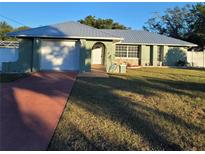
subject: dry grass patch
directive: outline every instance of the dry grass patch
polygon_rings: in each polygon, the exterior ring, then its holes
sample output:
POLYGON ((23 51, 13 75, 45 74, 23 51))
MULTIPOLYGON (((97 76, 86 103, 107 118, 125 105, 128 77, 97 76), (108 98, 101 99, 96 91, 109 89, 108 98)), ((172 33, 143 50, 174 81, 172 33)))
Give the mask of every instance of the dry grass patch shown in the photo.
POLYGON ((120 75, 110 74, 110 77, 106 79, 98 78, 78 78, 75 84, 65 110, 60 121, 50 144, 48 150, 205 150, 205 71, 201 70, 174 69, 172 68, 141 68, 134 70, 128 70, 128 74, 120 75))

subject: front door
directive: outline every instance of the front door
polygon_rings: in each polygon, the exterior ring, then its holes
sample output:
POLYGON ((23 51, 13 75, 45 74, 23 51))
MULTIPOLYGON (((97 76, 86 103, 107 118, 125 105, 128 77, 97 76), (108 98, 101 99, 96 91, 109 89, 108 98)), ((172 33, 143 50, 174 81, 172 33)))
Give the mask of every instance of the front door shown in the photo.
POLYGON ((94 49, 93 48, 91 58, 92 64, 102 64, 102 52, 103 48, 101 47, 99 47, 94 49))

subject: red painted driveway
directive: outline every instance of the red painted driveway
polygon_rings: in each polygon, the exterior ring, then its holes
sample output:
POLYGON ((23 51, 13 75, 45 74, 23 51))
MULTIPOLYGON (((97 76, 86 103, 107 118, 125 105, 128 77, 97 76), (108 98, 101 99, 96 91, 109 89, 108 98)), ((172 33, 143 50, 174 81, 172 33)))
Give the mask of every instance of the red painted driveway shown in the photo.
POLYGON ((29 77, 12 82, 1 85, 0 98, 0 150, 46 150, 50 140, 51 139, 60 117, 63 111, 74 82, 78 73, 66 72, 40 72, 33 74, 29 77))

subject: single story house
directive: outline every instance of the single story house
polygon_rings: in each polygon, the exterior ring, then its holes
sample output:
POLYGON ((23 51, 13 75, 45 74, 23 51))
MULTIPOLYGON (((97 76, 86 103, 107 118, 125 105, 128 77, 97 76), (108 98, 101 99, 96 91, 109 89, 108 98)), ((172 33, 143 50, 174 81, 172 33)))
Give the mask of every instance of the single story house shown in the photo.
POLYGON ((164 61, 167 53, 170 49, 177 48, 186 52, 188 48, 195 46, 195 44, 161 35, 145 31, 137 30, 106 30, 108 29, 101 30, 76 22, 67 22, 58 24, 40 27, 30 29, 16 32, 8 33, 8 36, 15 37, 20 39, 18 60, 15 62, 3 63, 2 68, 2 72, 25 72, 30 71, 53 70, 65 71, 70 70, 83 72, 87 72, 91 70, 91 66, 95 64, 100 64, 105 66, 107 72, 111 72, 112 64, 117 64, 126 63, 132 66, 153 66, 166 65, 164 61))

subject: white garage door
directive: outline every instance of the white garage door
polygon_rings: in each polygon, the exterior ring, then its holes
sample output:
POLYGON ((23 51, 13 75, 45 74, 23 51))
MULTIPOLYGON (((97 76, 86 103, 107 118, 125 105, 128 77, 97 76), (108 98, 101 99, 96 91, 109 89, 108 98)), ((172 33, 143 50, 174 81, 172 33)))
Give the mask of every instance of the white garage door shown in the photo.
POLYGON ((43 70, 57 70, 61 71, 72 70, 79 70, 79 47, 76 43, 75 41, 61 40, 42 40, 41 49, 41 56, 40 69, 43 70))

